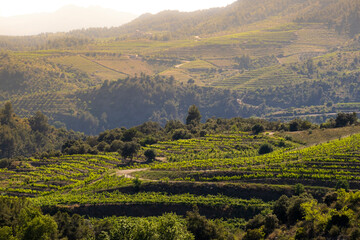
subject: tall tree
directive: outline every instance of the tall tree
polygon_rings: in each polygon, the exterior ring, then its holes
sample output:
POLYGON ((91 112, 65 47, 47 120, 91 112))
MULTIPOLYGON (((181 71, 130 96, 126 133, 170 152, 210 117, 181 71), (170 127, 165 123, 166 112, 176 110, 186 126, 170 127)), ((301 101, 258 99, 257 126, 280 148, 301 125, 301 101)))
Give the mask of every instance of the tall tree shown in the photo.
POLYGON ((10 125, 11 121, 12 123, 13 115, 13 111, 12 104, 10 102, 6 102, 4 108, 5 109, 2 109, 0 117, 0 123, 3 125, 10 125))
POLYGON ((194 124, 196 125, 200 123, 201 117, 202 117, 199 110, 195 105, 191 105, 188 110, 188 115, 186 119, 186 123, 187 125, 194 124))
POLYGON ((50 127, 48 123, 48 119, 44 114, 39 111, 33 116, 34 117, 29 118, 29 123, 33 131, 38 131, 44 133, 46 133, 49 129, 50 127))

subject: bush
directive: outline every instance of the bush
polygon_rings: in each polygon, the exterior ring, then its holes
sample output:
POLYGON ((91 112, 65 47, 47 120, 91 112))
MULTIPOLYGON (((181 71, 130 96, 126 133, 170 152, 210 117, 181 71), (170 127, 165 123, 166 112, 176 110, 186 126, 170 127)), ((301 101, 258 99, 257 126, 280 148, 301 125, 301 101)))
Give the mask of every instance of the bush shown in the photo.
POLYGON ((210 240, 214 239, 219 240, 223 240, 228 239, 229 233, 225 231, 225 230, 221 223, 217 222, 214 222, 210 220, 206 219, 206 217, 199 214, 198 209, 199 208, 195 207, 194 211, 186 213, 187 226, 188 230, 189 231, 194 235, 196 240, 210 240))
POLYGON ((134 155, 137 153, 140 148, 140 145, 136 142, 128 142, 124 143, 122 150, 121 148, 120 154, 126 159, 126 158, 130 158, 132 160, 134 155))
POLYGON ((265 129, 263 125, 257 124, 253 126, 252 129, 253 134, 257 135, 258 134, 265 131, 265 129))
POLYGON ((28 227, 24 230, 24 237, 23 239, 33 240, 44 239, 56 239, 57 237, 57 231, 58 226, 56 222, 55 222, 53 218, 47 215, 41 215, 33 219, 28 223, 28 227))
POLYGON ((204 137, 208 134, 206 130, 201 130, 200 133, 200 137, 204 137))
POLYGON ((146 157, 148 162, 150 162, 154 160, 155 160, 156 156, 156 154, 154 150, 153 149, 149 149, 144 152, 144 156, 146 157))
POLYGON ((305 189, 303 185, 301 184, 296 184, 294 187, 294 191, 295 195, 299 196, 300 195, 305 192, 305 189))
POLYGON ((301 197, 299 197, 295 196, 297 197, 292 197, 290 200, 289 206, 287 210, 288 223, 291 224, 295 224, 297 221, 302 220, 305 216, 305 211, 301 205, 303 203, 307 201, 308 199, 301 197))
POLYGON ((290 122, 289 126, 289 130, 292 131, 299 131, 300 129, 300 125, 298 121, 296 120, 294 120, 290 122))
POLYGON ((265 143, 261 145, 258 151, 258 152, 260 155, 270 153, 274 151, 272 150, 274 150, 272 145, 268 143, 265 143))
POLYGON ((264 239, 265 235, 265 233, 261 230, 263 229, 253 229, 251 230, 247 230, 247 231, 243 239, 244 240, 260 240, 264 239))
POLYGON ((330 206, 333 203, 337 201, 338 194, 336 193, 338 192, 329 192, 331 193, 327 193, 324 198, 324 203, 328 205, 326 206, 330 206))
POLYGON ((355 112, 353 113, 338 113, 336 119, 335 118, 336 126, 337 127, 343 127, 345 126, 354 124, 358 120, 357 115, 355 112))
POLYGON ((253 219, 252 217, 251 221, 250 219, 246 226, 246 229, 253 229, 260 228, 263 224, 264 226, 265 221, 265 217, 261 214, 256 215, 253 219))
POLYGON ((273 212, 277 217, 280 221, 282 223, 286 223, 287 219, 287 209, 289 205, 289 198, 285 195, 283 195, 276 201, 273 207, 273 212))
POLYGON ((136 191, 139 191, 142 183, 141 178, 140 180, 138 176, 137 175, 135 179, 133 179, 133 181, 134 187, 136 191))
POLYGON ((121 140, 115 140, 111 143, 110 147, 110 151, 112 152, 116 152, 122 149, 124 145, 124 141, 123 143, 121 140))
POLYGON ((186 139, 191 139, 192 137, 192 136, 187 130, 183 129, 178 129, 173 133, 172 138, 173 140, 186 139))
POLYGON ((272 233, 278 226, 279 222, 278 218, 274 214, 270 214, 265 217, 264 226, 265 227, 264 230, 265 233, 268 234, 272 233))
POLYGON ((104 141, 100 142, 97 146, 97 149, 102 152, 104 152, 106 147, 108 144, 104 141))
POLYGON ((8 168, 11 164, 13 160, 9 159, 4 159, 0 160, 0 169, 3 168, 8 168))
POLYGON ((348 181, 343 179, 344 180, 339 180, 336 185, 336 189, 338 190, 339 189, 343 189, 347 191, 349 190, 349 185, 348 181))

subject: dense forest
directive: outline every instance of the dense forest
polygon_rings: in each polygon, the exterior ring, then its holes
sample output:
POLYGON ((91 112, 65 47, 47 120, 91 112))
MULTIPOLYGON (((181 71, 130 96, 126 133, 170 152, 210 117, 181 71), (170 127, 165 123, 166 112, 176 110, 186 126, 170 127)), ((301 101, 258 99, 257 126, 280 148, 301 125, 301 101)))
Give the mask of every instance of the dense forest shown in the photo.
MULTIPOLYGON (((48 118, 40 112, 38 112, 33 116, 28 119, 22 119, 16 116, 13 111, 12 105, 8 101, 0 113, 0 158, 9 158, 30 156, 36 152, 53 151, 59 151, 65 140, 72 139, 77 139, 83 136, 82 134, 71 131, 70 132, 60 129, 56 129, 48 124, 48 118)), ((1 162, 6 165, 6 160, 1 162)))
POLYGON ((152 77, 144 75, 141 76, 112 82, 106 82, 99 88, 85 92, 78 95, 81 100, 87 102, 91 113, 99 122, 99 126, 108 129, 122 126, 129 127, 138 125, 145 121, 155 121, 163 124, 170 119, 177 119, 184 120, 186 111, 189 106, 194 104, 198 106, 205 119, 213 116, 234 117, 240 115, 240 109, 236 101, 238 95, 234 92, 230 90, 225 90, 199 87, 190 84, 178 85, 173 78, 152 77))

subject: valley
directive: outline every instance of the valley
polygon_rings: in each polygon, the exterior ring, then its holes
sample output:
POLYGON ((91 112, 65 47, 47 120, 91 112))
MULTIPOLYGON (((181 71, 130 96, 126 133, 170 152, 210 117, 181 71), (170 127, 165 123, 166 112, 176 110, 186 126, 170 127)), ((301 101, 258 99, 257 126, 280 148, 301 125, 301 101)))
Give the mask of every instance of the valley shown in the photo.
POLYGON ((91 28, 29 36, 0 36, 0 240, 77 239, 114 240, 120 239, 177 240, 360 239, 360 151, 360 122, 358 118, 360 106, 360 3, 353 0, 239 0, 226 7, 186 12, 168 10, 155 14, 144 14, 126 24, 116 27, 91 28))

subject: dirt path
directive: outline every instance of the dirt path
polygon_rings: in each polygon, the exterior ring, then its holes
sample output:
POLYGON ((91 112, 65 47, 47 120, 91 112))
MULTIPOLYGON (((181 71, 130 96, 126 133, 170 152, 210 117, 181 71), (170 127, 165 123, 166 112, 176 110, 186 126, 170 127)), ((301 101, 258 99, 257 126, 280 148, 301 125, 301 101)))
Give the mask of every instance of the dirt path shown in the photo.
MULTIPOLYGON (((141 169, 136 169, 120 170, 116 170, 116 175, 119 176, 124 176, 125 178, 134 179, 135 179, 135 177, 129 174, 131 174, 137 172, 139 172, 149 170, 149 168, 139 168, 141 169)), ((143 180, 148 180, 146 179, 140 179, 143 180)))
POLYGON ((184 61, 184 62, 180 64, 175 66, 175 68, 179 68, 183 65, 190 62, 191 61, 184 61))

